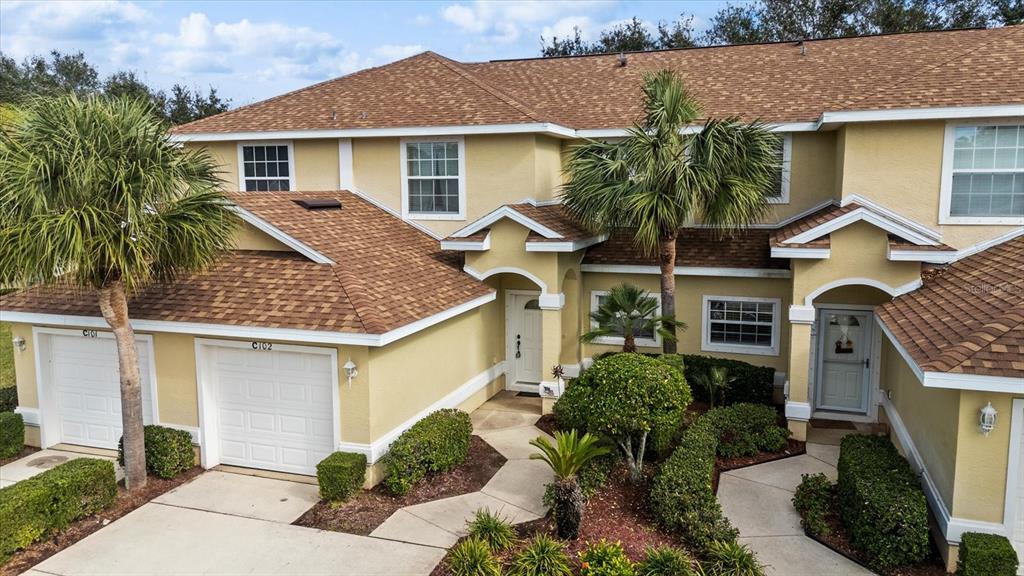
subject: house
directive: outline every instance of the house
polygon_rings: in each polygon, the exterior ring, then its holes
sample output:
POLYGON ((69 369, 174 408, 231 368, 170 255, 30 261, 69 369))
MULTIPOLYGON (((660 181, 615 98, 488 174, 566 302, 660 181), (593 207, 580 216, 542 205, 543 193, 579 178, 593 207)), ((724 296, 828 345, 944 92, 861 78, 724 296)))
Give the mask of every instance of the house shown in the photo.
MULTIPOLYGON (((609 288, 627 280, 658 294, 658 265, 622 235, 594 235, 566 218, 558 201, 564 154, 582 138, 620 138, 639 112, 642 73, 667 67, 680 71, 711 117, 761 119, 782 135, 782 172, 767 219, 726 239, 697 224, 680 234, 676 273, 681 351, 733 358, 773 367, 791 431, 804 439, 811 418, 889 423, 893 437, 921 473, 944 552, 954 551, 964 530, 1003 533, 1024 550, 1024 25, 996 29, 950 31, 596 56, 461 63, 430 52, 326 82, 178 127, 173 136, 187 146, 205 147, 218 162, 243 222, 236 250, 207 272, 138 293, 131 301, 145 388, 146 420, 191 431, 206 467, 224 464, 304 474, 333 449, 360 452, 376 463, 397 436, 424 415, 443 406, 473 409, 498 390, 539 391, 552 383, 551 368, 560 363, 571 376, 593 356, 622 344, 613 337, 581 345, 591 312, 609 288), (981 431, 980 411, 989 405, 998 413, 994 429, 981 431)), ((21 349, 15 355, 21 412, 31 426, 33 443, 114 447, 120 432, 115 352, 93 297, 55 289, 34 288, 0 298, 21 349)), ((637 342, 652 353, 662 343, 649 333, 637 342)))

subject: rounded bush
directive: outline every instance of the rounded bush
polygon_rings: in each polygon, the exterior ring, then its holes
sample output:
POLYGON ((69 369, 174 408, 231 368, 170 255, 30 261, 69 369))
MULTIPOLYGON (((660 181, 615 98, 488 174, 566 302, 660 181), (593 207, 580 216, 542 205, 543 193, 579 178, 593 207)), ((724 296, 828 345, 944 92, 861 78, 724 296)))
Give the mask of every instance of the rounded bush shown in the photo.
POLYGON ((392 493, 399 495, 407 493, 415 484, 423 479, 430 473, 444 472, 452 469, 464 462, 468 454, 472 429, 472 425, 469 415, 456 409, 443 409, 432 413, 416 423, 402 434, 392 443, 388 452, 383 459, 386 470, 385 484, 392 493))
POLYGON ((330 501, 346 501, 362 487, 365 479, 367 463, 366 456, 362 454, 342 452, 334 452, 317 464, 317 476, 320 495, 322 499, 330 501))
POLYGON ((17 454, 24 448, 25 431, 23 415, 12 412, 0 412, 0 458, 7 458, 17 454))
POLYGON ((962 535, 958 558, 957 576, 1013 576, 1017 575, 1018 561, 1017 554, 1007 538, 1001 535, 981 533, 967 532, 962 535))
MULTIPOLYGON (((147 470, 161 478, 169 479, 192 468, 195 464, 195 455, 190 434, 186 431, 155 425, 145 425, 144 430, 144 439, 146 463, 147 470)), ((124 466, 123 438, 120 438, 118 448, 118 463, 124 466)))

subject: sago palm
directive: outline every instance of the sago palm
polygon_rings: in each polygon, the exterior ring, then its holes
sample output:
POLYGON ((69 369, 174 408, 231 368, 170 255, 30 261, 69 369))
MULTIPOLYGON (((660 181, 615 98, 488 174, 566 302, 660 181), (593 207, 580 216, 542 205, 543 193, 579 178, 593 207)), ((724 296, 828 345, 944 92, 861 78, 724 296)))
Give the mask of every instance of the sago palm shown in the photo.
POLYGON ((577 479, 577 475, 581 468, 593 459, 608 453, 609 449, 599 443, 598 437, 589 433, 579 436, 575 429, 567 432, 558 431, 554 434, 556 442, 553 446, 547 438, 539 437, 529 442, 542 452, 530 454, 530 458, 544 461, 550 466, 556 477, 553 487, 554 513, 557 536, 566 539, 574 539, 578 538, 583 508, 583 494, 577 479))
POLYGON ((165 126, 145 103, 127 100, 81 99, 70 96, 33 101, 0 132, 0 285, 56 284, 94 292, 103 317, 114 333, 118 355, 126 477, 126 486, 131 490, 144 486, 146 481, 140 377, 135 339, 128 313, 128 296, 151 282, 173 282, 179 275, 202 269, 231 246, 236 219, 221 189, 216 165, 207 153, 183 148, 170 140, 165 126))
MULTIPOLYGON (((589 229, 602 232, 631 231, 635 245, 651 256, 657 255, 661 274, 662 314, 669 319, 675 319, 675 277, 676 244, 681 227, 697 222, 726 232, 752 223, 768 210, 767 196, 771 194, 779 172, 778 137, 758 122, 745 123, 734 117, 707 120, 699 131, 690 130, 701 117, 701 107, 673 71, 665 70, 644 76, 644 114, 621 141, 605 142, 590 140, 573 148, 566 166, 567 181, 563 189, 564 206, 569 214, 589 229)), ((676 340, 664 340, 664 353, 676 353, 676 340)))
POLYGON ((598 338, 621 334, 623 338, 623 352, 636 352, 635 338, 639 334, 648 331, 656 333, 666 340, 676 340, 675 328, 685 329, 685 325, 673 319, 659 314, 658 303, 647 291, 628 283, 611 288, 603 303, 590 316, 597 327, 583 334, 580 339, 584 342, 592 342, 598 338))

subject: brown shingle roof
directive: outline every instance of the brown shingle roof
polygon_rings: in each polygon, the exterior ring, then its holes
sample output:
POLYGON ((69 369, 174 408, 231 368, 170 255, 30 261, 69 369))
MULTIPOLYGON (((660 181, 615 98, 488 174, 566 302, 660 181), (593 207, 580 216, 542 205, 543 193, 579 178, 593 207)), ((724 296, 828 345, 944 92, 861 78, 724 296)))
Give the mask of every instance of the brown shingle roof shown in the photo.
POLYGON ((574 222, 566 213, 562 204, 548 204, 536 205, 529 203, 508 204, 508 206, 527 217, 559 234, 563 238, 555 239, 548 239, 536 233, 531 234, 527 241, 542 241, 558 242, 575 241, 590 238, 596 236, 574 222))
MULTIPOLYGON (((676 267, 717 267, 763 269, 789 269, 789 260, 771 258, 768 237, 771 230, 761 229, 751 229, 737 232, 731 236, 721 236, 715 230, 699 228, 688 228, 681 232, 677 241, 676 267)), ((634 244, 629 233, 614 234, 606 241, 589 249, 583 260, 583 264, 646 265, 658 265, 657 257, 647 255, 634 244)))
POLYGON ((578 129, 620 128, 628 126, 640 115, 640 83, 644 72, 662 68, 676 69, 704 105, 707 117, 737 116, 777 123, 816 121, 824 111, 1019 104, 1024 93, 1024 25, 1004 28, 915 33, 804 41, 804 53, 792 42, 714 47, 627 54, 628 65, 620 67, 617 55, 497 61, 464 65, 429 52, 384 66, 363 71, 175 128, 177 133, 439 126, 552 122, 578 129))
MULTIPOLYGON (((459 254, 439 249, 436 240, 349 191, 327 192, 280 192, 236 193, 231 196, 238 205, 332 260, 333 264, 316 264, 297 254, 234 252, 208 271, 169 286, 154 286, 135 297, 130 312, 138 318, 381 334, 491 293, 492 289, 461 272, 459 254), (341 210, 306 210, 293 200, 335 198, 343 204, 341 210)), ((92 294, 69 295, 67 290, 36 289, 0 297, 3 310, 95 315, 97 311, 92 294)))
POLYGON ((1019 237, 953 263, 949 267, 926 278, 924 286, 877 308, 877 314, 922 370, 930 372, 947 372, 1024 378, 1024 237, 1019 237))

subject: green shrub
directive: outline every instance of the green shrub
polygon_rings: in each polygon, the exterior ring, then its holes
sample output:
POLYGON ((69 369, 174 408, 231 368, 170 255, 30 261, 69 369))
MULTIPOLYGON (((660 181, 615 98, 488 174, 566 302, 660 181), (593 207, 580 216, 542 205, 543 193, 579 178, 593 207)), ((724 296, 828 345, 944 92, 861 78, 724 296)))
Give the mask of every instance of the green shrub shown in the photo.
POLYGON ((67 527, 72 521, 103 510, 114 503, 117 492, 114 465, 109 461, 90 458, 79 458, 62 464, 52 469, 0 490, 0 564, 13 553, 52 532, 67 527))
POLYGON ((501 567, 498 559, 494 557, 487 543, 475 538, 467 538, 455 545, 448 554, 446 562, 449 570, 453 576, 501 576, 501 567))
POLYGON ((513 558, 508 574, 512 576, 572 576, 568 558, 565 553, 562 543, 541 532, 531 540, 528 545, 513 558))
POLYGON ((316 468, 320 497, 325 500, 332 501, 344 501, 360 490, 365 480, 367 464, 367 457, 362 454, 343 452, 334 452, 318 463, 316 468))
POLYGON ((22 415, 11 412, 0 412, 0 458, 7 458, 17 454, 24 448, 25 430, 24 423, 22 415))
MULTIPOLYGON (((686 366, 688 378, 692 380, 708 375, 712 367, 724 367, 733 381, 723 394, 722 402, 726 405, 743 402, 769 405, 773 403, 774 380, 775 368, 756 366, 745 362, 699 355, 682 355, 683 362, 686 366)), ((694 385, 693 393, 694 399, 705 403, 709 402, 706 389, 694 385)))
MULTIPOLYGON (((610 453, 592 459, 582 466, 577 473, 577 480, 585 502, 606 484, 608 476, 618 460, 617 454, 610 453)), ((547 483, 542 504, 551 509, 554 505, 553 493, 554 483, 547 483)))
POLYGON ((392 493, 399 495, 407 493, 413 485, 425 478, 427 474, 449 471, 465 461, 468 454, 472 427, 469 415, 456 409, 441 409, 427 416, 415 424, 403 433, 392 443, 388 452, 383 459, 386 470, 385 484, 392 493))
POLYGON ((962 535, 960 545, 956 576, 1016 576, 1018 567, 1018 557, 1007 537, 992 534, 974 533, 967 532, 962 535))
POLYGON ((725 407, 712 409, 702 417, 710 420, 717 433, 719 442, 717 452, 719 456, 730 458, 755 455, 761 451, 774 452, 784 447, 789 434, 788 430, 777 425, 778 415, 773 407, 759 404, 739 403, 725 407))
POLYGON ((755 554, 747 546, 732 542, 716 542, 710 543, 705 552, 706 560, 702 565, 707 576, 764 576, 764 565, 759 562, 755 554))
MULTIPOLYGON (((195 457, 190 434, 186 431, 155 425, 145 425, 144 430, 144 437, 146 464, 147 470, 161 478, 172 478, 183 472, 192 468, 195 464, 195 457)), ((118 462, 124 467, 123 437, 118 443, 118 462)))
POLYGON ((17 386, 5 386, 0 388, 0 413, 7 412, 13 412, 18 405, 17 386))
POLYGON ((734 541, 738 533, 722 513, 720 505, 712 489, 717 443, 717 436, 710 419, 700 417, 683 434, 680 444, 673 453, 663 464, 654 479, 650 494, 650 502, 653 515, 662 527, 680 537, 694 549, 703 550, 714 540, 734 541))
POLYGON ((597 543, 590 543, 579 555, 581 563, 581 576, 635 576, 635 570, 633 564, 626 555, 620 543, 609 543, 603 539, 597 543))
POLYGON ((831 529, 826 520, 828 512, 833 506, 833 486, 830 480, 822 473, 811 475, 803 473, 801 484, 797 487, 793 500, 794 507, 801 516, 801 524, 805 531, 816 536, 826 536, 831 533, 831 529))
POLYGON ((516 541, 516 532, 514 527, 502 517, 491 513, 487 508, 477 510, 473 520, 467 523, 467 533, 470 538, 475 538, 487 544, 491 551, 497 552, 510 548, 516 541))
POLYGON ((883 569, 920 562, 927 555, 929 548, 929 535, 926 500, 917 477, 905 460, 886 437, 850 435, 842 439, 838 467, 838 494, 841 517, 852 544, 865 552, 874 567, 883 569))
POLYGON ((637 576, 695 576, 689 556, 681 550, 669 547, 648 548, 645 553, 645 558, 637 567, 636 572, 637 576))

